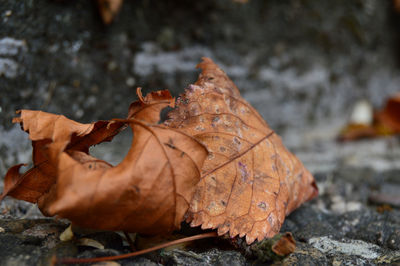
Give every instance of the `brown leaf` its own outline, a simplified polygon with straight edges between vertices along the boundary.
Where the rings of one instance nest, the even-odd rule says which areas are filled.
[[[373,117],[373,121],[369,123],[357,123],[351,122],[342,129],[338,136],[338,140],[343,141],[350,141],[362,139],[367,138],[375,138],[377,137],[395,135],[400,133],[400,92],[387,100],[383,109],[378,111],[375,111]],[[371,113],[373,112],[371,109]]]
[[[350,141],[368,138],[376,137],[377,135],[376,129],[371,126],[373,125],[359,124],[351,123],[342,128],[337,139],[340,141]]]
[[[259,114],[241,97],[237,88],[221,69],[208,58],[198,65],[203,69],[197,82],[189,87],[178,102],[178,106],[170,115],[170,119],[163,124],[158,124],[161,110],[168,106],[174,106],[174,100],[167,91],[158,91],[143,97],[138,89],[139,100],[131,105],[127,119],[118,119],[87,124],[78,123],[62,116],[36,111],[23,110],[20,117],[13,120],[21,124],[32,140],[34,167],[23,174],[19,174],[20,165],[12,167],[7,173],[2,198],[7,195],[37,203],[44,214],[61,216],[69,219],[78,226],[107,230],[118,230],[151,234],[166,233],[178,227],[189,207],[187,218],[194,226],[200,225],[204,228],[217,228],[220,235],[229,232],[231,237],[246,235],[247,243],[273,236],[279,231],[286,215],[305,201],[317,195],[317,189],[313,178],[296,157],[285,149],[280,139],[269,127]],[[111,139],[127,124],[133,129],[134,137],[130,150],[122,162],[115,166],[89,155],[89,147]],[[207,148],[210,153],[204,166],[203,162],[208,153]]]
[[[387,99],[385,106],[382,111],[379,112],[377,116],[381,124],[382,124],[387,128],[389,128],[392,132],[397,134],[400,133],[400,93],[399,93]]]
[[[179,129],[193,136],[207,147],[210,153],[203,166],[200,181],[196,189],[188,214],[187,221],[191,221],[192,226],[200,226],[204,229],[211,228],[218,228],[218,234],[222,235],[228,232],[231,237],[246,235],[246,243],[251,243],[256,239],[260,240],[266,237],[271,237],[278,233],[286,215],[306,201],[317,195],[317,188],[311,174],[307,171],[299,160],[283,146],[280,137],[275,134],[254,108],[241,97],[237,88],[221,69],[211,59],[205,58],[198,66],[203,70],[195,84],[188,87],[185,92],[177,101],[177,108],[170,113],[170,119],[165,122],[168,126]]]
[[[97,2],[100,14],[103,21],[106,25],[110,24],[113,20],[116,15],[117,15],[121,8],[123,3],[123,0],[97,0]]]
[[[393,8],[396,13],[400,13],[400,0],[392,0],[392,4]]]
[[[81,124],[74,121],[70,120],[63,116],[51,114],[39,111],[22,110],[19,117],[13,120],[14,123],[21,123],[24,131],[30,132],[29,136],[32,141],[33,151],[33,161],[34,167],[23,174],[19,174],[19,168],[23,165],[18,165],[10,168],[6,175],[4,190],[0,198],[1,200],[8,195],[18,199],[36,203],[42,197],[47,194],[51,187],[56,183],[57,175],[57,168],[54,163],[61,152],[71,150],[88,153],[90,146],[106,141],[110,141],[123,127],[125,123],[117,122],[99,121],[95,123],[87,124]]]
[[[286,256],[294,252],[296,248],[296,243],[291,233],[289,231],[284,233],[277,233],[274,237],[262,240],[253,244],[249,247],[244,245],[241,242],[240,246],[241,246],[249,251],[249,255],[255,258],[258,264],[267,262],[271,263],[273,261],[277,262],[282,260],[284,256]],[[275,263],[274,265],[279,263]]]
[[[285,256],[290,254],[294,252],[296,247],[296,243],[291,233],[290,232],[286,232],[271,248],[274,253],[280,256]]]
[[[200,168],[207,154],[206,149],[197,141],[188,135],[177,130],[154,124],[159,118],[160,111],[168,105],[173,105],[174,99],[165,91],[155,92],[143,97],[138,90],[139,102],[131,105],[129,119],[110,121],[102,121],[90,124],[81,124],[61,116],[35,111],[21,111],[21,117],[14,122],[20,122],[34,142],[34,154],[40,154],[38,163],[34,161],[34,168],[28,171],[38,171],[37,175],[26,175],[12,190],[5,188],[6,194],[14,190],[13,197],[24,198],[24,192],[18,190],[22,188],[37,191],[40,196],[35,198],[42,212],[47,215],[57,215],[69,219],[78,226],[107,230],[117,230],[153,234],[168,232],[179,227],[194,192],[195,185],[199,179]],[[88,154],[88,146],[110,139],[125,123],[129,124],[135,134],[130,150],[122,162],[115,167]],[[26,176],[33,181],[25,184]],[[6,178],[16,178],[10,174]],[[10,185],[16,183],[9,180]],[[12,168],[13,173],[18,171]]]
[[[17,186],[21,179],[21,175],[19,173],[20,168],[26,164],[19,164],[10,168],[7,172],[5,177],[4,178],[4,188],[3,192],[0,196],[0,201],[7,195],[11,195],[12,197],[12,193],[16,186]],[[34,192],[33,190],[33,195],[31,195],[32,192],[29,190],[26,191],[21,193],[25,196],[25,200],[30,202],[34,202],[35,201],[37,197],[35,191]]]

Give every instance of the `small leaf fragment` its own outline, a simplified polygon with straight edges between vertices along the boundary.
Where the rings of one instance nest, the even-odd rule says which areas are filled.
[[[287,232],[281,236],[273,245],[272,248],[271,248],[274,253],[280,256],[286,256],[294,252],[296,247],[296,243],[291,233],[289,232]]]
[[[379,121],[386,127],[392,130],[396,134],[400,133],[400,93],[398,93],[391,97],[387,100],[385,106],[382,111],[378,112],[377,116],[378,116]]]
[[[111,23],[116,15],[117,15],[121,8],[123,3],[123,0],[97,0],[98,8],[102,19],[105,25],[106,24],[107,25]]]
[[[72,230],[72,226],[71,224],[60,234],[59,239],[64,242],[72,240],[74,238],[74,234]]]
[[[81,238],[77,240],[77,244],[80,246],[84,246],[93,247],[99,249],[104,249],[104,245],[97,241],[93,239],[87,238]]]
[[[252,255],[256,258],[258,262],[277,261],[281,260],[284,257],[294,252],[296,247],[296,243],[291,233],[287,232],[282,234],[280,233],[276,235],[272,238],[263,240],[260,242],[255,243],[250,246],[250,250]]]
[[[369,119],[362,119],[363,121],[352,121],[341,130],[338,137],[338,140],[343,141],[349,141],[362,139],[367,138],[374,138],[384,136],[388,136],[393,135],[400,134],[400,92],[387,100],[383,109],[379,111],[373,111],[371,106],[370,115],[371,117],[373,114],[373,120]],[[360,111],[357,105],[356,105],[353,112],[352,117],[354,117],[354,111]],[[361,111],[366,112],[365,107]],[[360,118],[360,115],[356,116]]]

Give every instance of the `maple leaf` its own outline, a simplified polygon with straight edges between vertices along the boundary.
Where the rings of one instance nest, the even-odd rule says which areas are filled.
[[[222,235],[229,232],[231,237],[240,236],[245,236],[248,244],[252,243],[255,239],[261,240],[267,237],[271,237],[278,233],[286,216],[304,202],[316,196],[318,192],[313,177],[297,158],[284,147],[280,138],[268,125],[253,107],[241,97],[238,88],[211,59],[205,58],[198,66],[202,71],[197,82],[187,88],[185,92],[177,101],[177,107],[169,113],[169,118],[165,123],[170,127],[176,128],[190,134],[206,146],[210,153],[202,168],[201,179],[197,186],[186,220],[193,226],[200,226],[204,229],[213,228],[218,228],[218,234]]]
[[[179,227],[194,192],[195,186],[199,179],[200,168],[207,154],[206,149],[192,137],[178,130],[155,124],[159,119],[160,111],[167,106],[173,106],[174,100],[167,91],[154,92],[143,97],[138,89],[139,101],[131,105],[128,119],[109,121],[101,121],[90,124],[81,124],[61,116],[37,111],[22,110],[20,117],[13,121],[20,123],[33,141],[34,167],[21,176],[18,172],[20,165],[12,167],[8,172],[5,179],[5,188],[1,197],[10,195],[16,198],[36,202],[43,213],[50,216],[56,215],[66,218],[83,227],[107,230],[118,230],[151,234],[166,233]],[[128,123],[134,133],[134,138],[128,154],[120,164],[113,166],[88,154],[88,147],[109,139],[115,135],[115,131]]]

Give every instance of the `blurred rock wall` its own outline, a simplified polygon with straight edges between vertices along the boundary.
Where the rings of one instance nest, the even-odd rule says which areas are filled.
[[[354,102],[365,98],[379,108],[385,98],[397,91],[400,85],[398,27],[398,19],[389,0],[340,0],[334,1],[300,0],[283,1],[275,0],[251,0],[245,5],[230,0],[174,1],[140,0],[124,2],[121,12],[110,26],[103,26],[94,1],[80,0],[63,1],[25,0],[18,1],[0,0],[0,174],[4,175],[6,168],[15,163],[28,160],[30,155],[29,142],[21,131],[10,123],[15,111],[22,108],[35,109],[64,114],[81,122],[125,116],[130,101],[134,100],[136,86],[141,86],[147,91],[153,89],[169,89],[177,96],[187,84],[195,81],[198,71],[194,68],[202,56],[207,56],[218,62],[237,84],[246,99],[256,107],[273,128],[282,133],[318,123],[328,123],[336,118],[344,123]]]

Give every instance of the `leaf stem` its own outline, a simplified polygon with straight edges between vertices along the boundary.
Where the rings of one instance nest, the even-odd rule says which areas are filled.
[[[205,233],[196,235],[172,241],[165,243],[146,249],[130,253],[120,255],[103,257],[93,258],[64,258],[56,259],[55,264],[68,264],[87,263],[91,263],[104,261],[115,260],[123,259],[140,255],[170,246],[186,242],[202,239],[206,238],[217,237],[217,232],[209,232]]]

